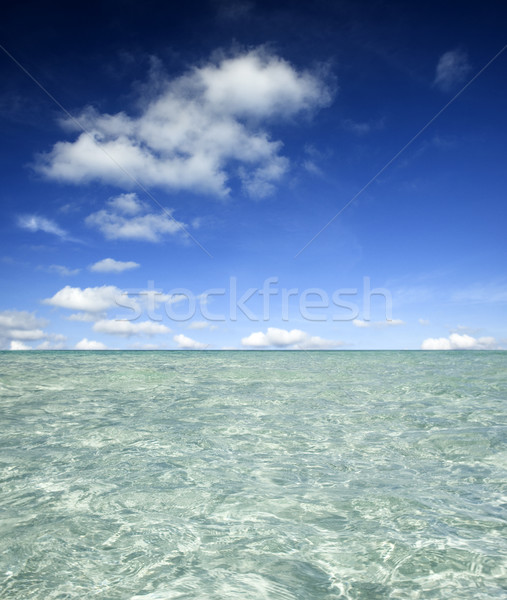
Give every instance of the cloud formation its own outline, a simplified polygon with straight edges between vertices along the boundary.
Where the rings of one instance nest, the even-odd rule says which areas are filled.
[[[125,294],[120,289],[115,286],[109,286],[91,287],[82,289],[78,287],[72,287],[67,285],[56,293],[53,297],[45,299],[42,302],[47,305],[68,309],[82,311],[86,313],[100,313],[114,306],[118,306],[117,299],[125,298]],[[83,319],[74,319],[78,321]]]
[[[41,343],[36,346],[36,350],[59,350],[65,348],[65,342],[67,339],[65,335],[59,334],[49,334],[47,339]]]
[[[175,234],[185,231],[185,225],[175,220],[172,216],[172,211],[150,212],[150,206],[138,199],[136,193],[126,193],[110,199],[107,203],[105,208],[88,216],[85,221],[87,225],[98,229],[108,239],[118,239],[139,240],[153,242],[159,242],[165,234]],[[110,261],[113,259],[105,259]]]
[[[31,349],[31,346],[27,345],[26,342],[41,342],[38,349],[61,348],[66,338],[62,335],[48,333],[43,330],[49,324],[46,320],[38,318],[32,313],[26,311],[10,310],[0,311],[0,348],[14,350]]]
[[[119,273],[128,270],[134,269],[140,267],[139,263],[131,261],[118,261],[114,259],[110,258],[105,258],[91,265],[89,269],[94,272],[107,273]]]
[[[46,335],[43,329],[47,324],[45,320],[37,318],[34,314],[26,311],[8,310],[0,312],[0,348],[10,348],[11,342],[22,343],[44,339]]]
[[[342,342],[322,338],[318,336],[311,336],[307,333],[299,329],[286,330],[277,328],[269,327],[266,332],[255,332],[246,337],[242,338],[241,343],[243,347],[258,348],[263,348],[270,347],[283,348],[296,347],[302,349],[323,349],[341,346]]]
[[[461,334],[453,333],[447,338],[429,338],[423,341],[421,348],[423,350],[486,350],[497,349],[498,345],[494,337],[487,337],[475,338],[467,334],[459,335]]]
[[[64,123],[67,130],[77,131],[78,135],[74,141],[57,142],[51,151],[38,157],[36,169],[49,178],[74,183],[80,183],[96,180],[129,188],[133,185],[133,178],[145,186],[159,186],[172,190],[185,190],[222,196],[228,196],[230,176],[239,177],[245,191],[252,196],[264,196],[272,192],[275,184],[288,170],[288,160],[281,154],[282,142],[271,139],[265,128],[275,120],[286,119],[303,112],[313,111],[330,103],[332,94],[319,74],[298,70],[286,61],[262,48],[196,66],[180,77],[159,82],[159,95],[145,100],[142,113],[138,116],[130,116],[123,112],[115,114],[101,114],[90,106],[77,119],[88,133],[82,133],[70,119]]]
[[[36,232],[40,231],[55,235],[61,238],[67,238],[67,232],[62,229],[55,221],[47,218],[35,215],[22,215],[18,217],[17,224],[21,228],[31,232]]]
[[[123,319],[127,317],[132,320],[140,315],[143,307],[148,310],[154,310],[161,304],[175,304],[188,299],[187,295],[174,293],[164,294],[151,289],[128,292],[112,285],[106,285],[86,288],[74,287],[67,285],[54,294],[51,298],[43,299],[42,303],[51,306],[80,312],[74,313],[65,318],[71,321],[86,322],[93,322],[104,320],[108,310],[115,308],[119,310],[127,309],[131,313],[127,313]],[[200,299],[199,295],[196,300]]]
[[[24,343],[16,340],[12,340],[10,343],[9,349],[13,351],[17,351],[30,350],[33,348]]]
[[[76,344],[74,348],[77,350],[106,350],[107,346],[100,342],[92,340],[88,340],[87,338],[84,338]]]
[[[137,336],[150,336],[169,333],[171,330],[165,325],[151,321],[146,321],[137,323],[132,321],[113,319],[109,320],[104,319],[96,322],[93,326],[93,330],[97,332],[126,337]]]
[[[72,269],[62,265],[52,264],[46,270],[51,273],[56,273],[63,277],[75,276],[80,272],[80,268]]]
[[[174,341],[178,343],[178,348],[183,349],[191,349],[196,350],[205,349],[208,345],[195,340],[183,334],[178,334],[173,337]]]
[[[439,59],[436,69],[436,73],[434,81],[434,85],[443,91],[448,92],[463,82],[470,71],[471,67],[468,62],[468,58],[466,53],[460,50],[453,50],[445,53]]]

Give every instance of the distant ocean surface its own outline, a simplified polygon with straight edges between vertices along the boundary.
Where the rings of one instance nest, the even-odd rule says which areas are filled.
[[[482,599],[507,598],[507,352],[116,352],[0,352],[0,598],[10,600],[131,600],[208,599],[212,600],[435,599]]]

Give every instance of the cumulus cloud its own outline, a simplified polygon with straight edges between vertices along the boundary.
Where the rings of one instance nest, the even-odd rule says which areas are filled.
[[[398,326],[403,325],[406,323],[399,319],[394,319],[382,321],[366,321],[358,319],[353,320],[353,325],[359,328],[367,328],[380,329],[392,326]]]
[[[266,347],[270,346],[283,347],[292,346],[301,343],[307,338],[307,334],[303,330],[294,329],[289,331],[287,330],[269,327],[266,333],[261,331],[252,333],[248,337],[242,338],[241,342],[243,346],[256,347]]]
[[[327,340],[318,336],[311,336],[306,332],[297,329],[287,330],[269,327],[266,332],[255,332],[246,337],[242,338],[241,343],[244,347],[259,348],[271,347],[283,348],[294,347],[311,349],[339,347],[343,343],[333,340]]]
[[[52,297],[43,300],[44,304],[62,308],[80,311],[87,313],[100,313],[114,306],[118,306],[118,300],[126,296],[120,289],[115,286],[109,286],[91,287],[82,289],[78,287],[72,287],[67,285]]]
[[[467,54],[460,50],[453,50],[444,53],[439,60],[436,69],[436,73],[434,81],[434,85],[443,91],[448,92],[464,81],[471,68],[468,62]]]
[[[93,326],[93,330],[97,332],[126,337],[145,335],[150,336],[169,333],[171,330],[166,326],[162,324],[150,321],[138,322],[140,323],[124,320],[117,320],[113,319],[109,320],[104,319],[96,322]]]
[[[210,64],[195,71],[193,77],[203,96],[215,113],[249,117],[253,116],[268,118],[278,116],[285,117],[328,103],[330,99],[329,92],[317,77],[307,72],[298,73],[289,63],[264,51],[256,50],[236,57],[222,60],[219,64]]]
[[[80,312],[75,312],[66,317],[68,321],[91,322],[104,319],[108,310],[113,308],[134,311],[138,317],[143,307],[149,310],[153,310],[163,303],[167,305],[179,303],[189,299],[187,295],[175,293],[165,294],[153,289],[135,291],[130,293],[112,285],[108,285],[84,288],[74,287],[67,285],[49,298],[42,300],[43,304]],[[195,301],[202,299],[202,296],[196,296]],[[130,313],[129,318],[134,318]]]
[[[0,311],[0,348],[10,348],[13,341],[15,346],[21,347],[25,342],[42,340],[48,336],[43,329],[47,324],[47,321],[38,318],[32,313],[26,311],[10,310]]]
[[[106,258],[102,260],[95,263],[89,267],[91,271],[103,273],[117,273],[137,268],[140,266],[138,263],[131,261],[118,261],[114,259],[110,258]]]
[[[0,348],[4,349],[8,348],[13,350],[22,349],[33,349],[25,343],[28,342],[41,342],[37,349],[43,349],[48,348],[57,349],[63,347],[63,343],[66,339],[64,335],[48,333],[43,329],[49,324],[46,320],[38,318],[32,313],[26,311],[10,310],[0,311]]]
[[[16,340],[12,340],[10,343],[9,349],[14,351],[25,350],[31,350],[32,348],[22,342]]]
[[[173,337],[175,342],[177,342],[179,348],[184,349],[192,349],[196,350],[205,349],[208,345],[195,340],[183,334],[178,334]]]
[[[76,140],[57,142],[51,151],[38,157],[37,169],[49,178],[75,183],[97,180],[110,184],[132,187],[132,176],[143,185],[227,196],[231,174],[239,177],[246,192],[253,196],[263,196],[271,192],[274,185],[288,170],[288,160],[281,154],[282,142],[271,139],[266,129],[274,119],[286,119],[300,113],[314,110],[331,103],[331,92],[319,74],[299,70],[283,59],[261,48],[220,59],[192,69],[180,77],[160,82],[157,95],[145,101],[140,116],[131,116],[123,112],[115,114],[101,114],[93,108],[86,108],[78,119],[89,135],[79,132]],[[66,129],[77,129],[70,120],[65,123]]]
[[[76,350],[106,350],[107,346],[100,342],[92,340],[88,340],[87,338],[84,338],[76,344],[75,347]]]
[[[55,235],[61,238],[67,238],[67,233],[54,221],[47,218],[35,215],[20,215],[17,221],[19,227],[32,232],[43,231],[43,232]]]
[[[109,200],[105,208],[88,216],[85,221],[87,225],[97,228],[108,239],[121,239],[140,240],[154,242],[159,242],[164,234],[174,234],[185,231],[185,225],[175,220],[172,216],[172,211],[150,212],[150,207],[138,199],[136,193],[128,193],[116,197]],[[139,266],[135,263],[121,263],[126,264]],[[110,262],[102,267],[112,266]],[[113,259],[104,259],[108,262]]]
[[[17,329],[10,329],[10,335],[20,340],[24,340],[33,341],[42,339],[46,336],[45,332],[41,329],[36,329],[21,328]],[[29,327],[29,325],[26,326]]]
[[[461,335],[453,332],[448,338],[443,337],[439,338],[429,338],[423,341],[421,348],[423,350],[487,350],[496,349],[499,347],[494,337],[485,337],[475,338],[466,334]]]

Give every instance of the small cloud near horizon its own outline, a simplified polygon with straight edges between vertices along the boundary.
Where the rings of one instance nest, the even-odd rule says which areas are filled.
[[[443,337],[439,338],[429,338],[424,340],[421,345],[421,350],[488,350],[499,349],[499,346],[494,337],[485,336],[477,339],[467,334],[459,335],[461,334],[453,333],[447,338]]]
[[[268,327],[266,332],[259,331],[251,333],[250,335],[241,339],[241,344],[243,347],[258,348],[265,348],[269,347],[303,349],[326,349],[335,348],[344,344],[340,341],[325,339],[319,336],[312,336],[306,332],[298,329],[287,330],[278,328]]]

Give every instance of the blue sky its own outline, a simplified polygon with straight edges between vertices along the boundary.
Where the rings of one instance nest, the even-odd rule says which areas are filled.
[[[177,7],[160,2],[107,1],[80,7],[29,2],[7,8],[0,29],[2,85],[0,96],[1,149],[0,230],[0,349],[178,349],[490,349],[507,347],[506,203],[507,91],[506,8],[499,3],[425,2],[269,2],[210,0]]]

